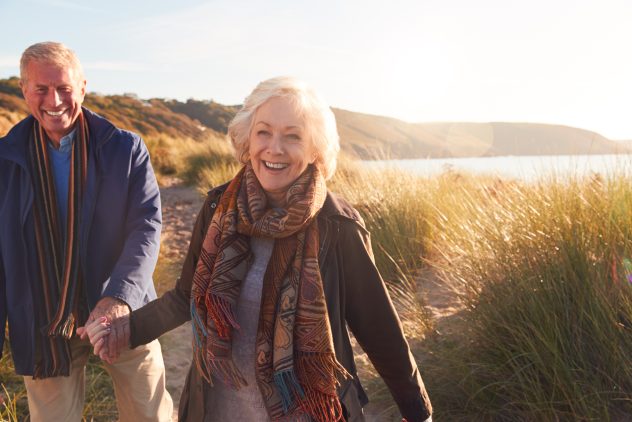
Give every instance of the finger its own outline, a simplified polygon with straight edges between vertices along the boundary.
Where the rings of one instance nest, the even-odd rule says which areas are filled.
[[[105,338],[101,338],[94,344],[93,348],[93,352],[95,355],[100,356],[103,352],[107,353],[107,339]]]
[[[107,354],[110,360],[112,361],[116,359],[117,347],[118,326],[117,325],[119,324],[114,324],[110,333],[110,334],[107,339],[108,345],[108,352]]]
[[[101,360],[110,364],[112,364],[112,360],[109,357],[107,345],[108,344],[105,338],[101,338],[99,345],[95,345],[94,352],[94,354],[98,356]]]
[[[103,327],[98,331],[96,331],[89,335],[89,338],[92,345],[96,345],[96,342],[110,334],[112,328],[108,327]]]
[[[90,338],[94,337],[98,332],[106,330],[110,328],[111,324],[106,320],[102,321],[98,320],[85,327],[87,328],[86,329],[87,333]]]
[[[117,359],[119,356],[121,351],[124,347],[125,330],[124,329],[125,325],[118,324],[116,334],[116,346],[114,351],[110,353],[110,357],[113,359]]]

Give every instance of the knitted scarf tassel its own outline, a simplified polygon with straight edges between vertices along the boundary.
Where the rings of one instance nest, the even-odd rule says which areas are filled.
[[[204,324],[203,319],[198,313],[200,306],[196,306],[195,300],[191,300],[190,305],[190,310],[192,318],[193,339],[194,343],[193,351],[194,361],[199,372],[210,385],[213,385],[212,375],[219,378],[228,385],[239,388],[248,385],[231,358],[220,358],[213,356],[211,348],[202,347],[209,341],[209,333]],[[230,330],[229,325],[234,328],[239,328],[232,306],[225,300],[214,295],[208,295],[205,300],[206,308],[210,314],[210,318],[213,322],[218,333],[223,340],[230,340]],[[204,355],[206,352],[208,356]]]
[[[315,421],[339,421],[343,420],[342,406],[335,392],[339,383],[338,379],[351,377],[344,367],[338,363],[333,354],[325,353],[309,353],[309,357],[306,353],[297,352],[295,361],[298,371],[306,379],[301,382],[293,369],[278,372],[274,374],[274,382],[281,395],[283,411],[286,415],[295,406],[301,409]]]

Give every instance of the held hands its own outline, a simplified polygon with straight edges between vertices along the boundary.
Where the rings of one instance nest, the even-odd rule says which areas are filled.
[[[129,349],[130,333],[129,324],[130,326],[130,319],[128,314],[111,321],[106,317],[101,317],[91,322],[87,323],[85,327],[78,327],[77,334],[83,339],[88,337],[93,347],[93,352],[103,360],[111,364],[115,361],[123,350]]]
[[[87,336],[93,346],[93,352],[103,360],[111,364],[113,361],[109,356],[108,341],[108,337],[111,331],[111,324],[107,317],[103,316],[86,324],[86,326],[77,328],[77,333],[83,341]]]
[[[99,301],[89,317],[85,327],[81,327],[77,328],[77,333],[81,339],[89,338],[94,350],[94,354],[98,356],[103,360],[109,363],[113,363],[118,357],[121,351],[129,348],[130,335],[129,322],[129,315],[130,311],[128,305],[117,299],[110,297],[104,297]]]

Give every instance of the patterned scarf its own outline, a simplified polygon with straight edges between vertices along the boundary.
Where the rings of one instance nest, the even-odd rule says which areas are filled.
[[[36,359],[33,378],[45,378],[69,374],[71,358],[68,340],[71,336],[78,317],[78,297],[80,293],[81,277],[78,252],[79,220],[81,199],[86,181],[87,163],[88,128],[81,113],[77,121],[77,133],[72,147],[69,183],[67,223],[65,237],[59,221],[53,173],[47,150],[48,139],[39,122],[35,121],[29,144],[29,160],[34,188],[34,199],[33,212],[34,216],[37,253],[41,282],[33,287],[35,302],[42,305],[35,311],[36,337]]]
[[[208,229],[193,279],[191,304],[194,338],[194,359],[201,374],[210,384],[212,375],[237,389],[246,383],[232,359],[231,344],[232,329],[240,329],[235,317],[237,300],[251,260],[250,236],[275,238],[272,255],[264,277],[261,306],[255,351],[258,385],[272,420],[291,420],[308,416],[317,421],[337,421],[342,419],[342,409],[336,393],[338,376],[347,377],[348,373],[336,360],[318,261],[319,240],[316,216],[323,204],[326,196],[325,182],[317,168],[311,166],[292,184],[286,195],[286,208],[268,208],[265,194],[249,163],[237,174],[223,194]]]

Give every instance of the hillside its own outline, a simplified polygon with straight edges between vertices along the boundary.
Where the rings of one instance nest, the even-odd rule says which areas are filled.
[[[614,142],[594,132],[565,126],[530,123],[505,123],[501,122],[483,123],[409,123],[389,117],[370,115],[334,108],[340,134],[342,150],[350,156],[363,159],[385,158],[466,157],[512,155],[604,154],[632,151],[631,143]],[[227,106],[215,102],[190,99],[185,102],[169,99],[155,99],[143,100],[133,95],[102,95],[91,93],[86,96],[85,106],[111,120],[120,127],[136,131],[148,138],[191,139],[198,141],[216,140],[226,132],[226,127],[239,106]],[[10,127],[28,114],[18,84],[18,78],[0,79],[0,135],[4,135]]]
[[[606,154],[632,151],[631,145],[613,141],[594,132],[566,126],[531,123],[510,123],[502,122],[480,123],[453,122],[431,123],[408,123],[393,118],[357,113],[339,109],[334,109],[338,122],[338,126],[341,137],[346,142],[346,149],[363,158],[370,157],[386,158],[465,157],[517,155]]]
[[[101,95],[93,93],[88,93],[85,99],[84,105],[93,111],[107,118],[119,127],[135,131],[146,137],[152,138],[161,137],[175,139],[193,139],[199,141],[214,139],[222,135],[215,130],[202,124],[197,120],[185,114],[172,111],[169,106],[171,102],[159,99],[142,100],[133,95]],[[14,124],[26,116],[28,112],[20,91],[17,78],[0,80],[0,135],[4,135],[10,128]]]

